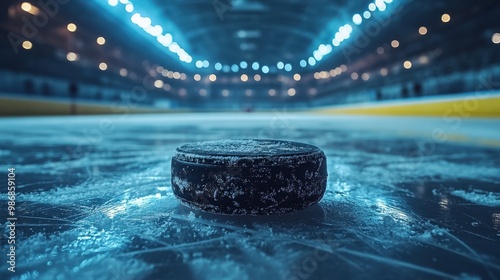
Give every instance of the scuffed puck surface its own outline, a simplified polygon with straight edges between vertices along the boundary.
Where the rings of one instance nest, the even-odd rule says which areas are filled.
[[[269,140],[232,139],[190,143],[177,148],[172,160],[172,191],[185,205],[208,212],[233,215],[265,215],[286,213],[304,209],[318,202],[322,197],[326,189],[327,173],[326,158],[323,152],[317,147],[302,143],[277,140]]]

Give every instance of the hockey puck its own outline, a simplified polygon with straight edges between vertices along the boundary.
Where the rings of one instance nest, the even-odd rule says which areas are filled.
[[[327,173],[326,158],[322,150],[312,145],[295,142],[276,140],[254,140],[240,139],[197,142],[186,144],[177,148],[171,162],[171,178],[173,192],[180,201],[187,206],[209,212],[233,215],[265,215],[285,213],[304,209],[320,201],[326,189]]]

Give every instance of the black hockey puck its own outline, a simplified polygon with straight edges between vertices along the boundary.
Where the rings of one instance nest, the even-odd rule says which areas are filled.
[[[172,186],[173,192],[183,204],[198,209],[209,212],[233,215],[264,215],[285,213],[303,209],[320,201],[326,189],[327,173],[326,158],[322,150],[314,146],[302,143],[277,140],[241,140],[224,140],[190,143],[177,148],[171,162]]]

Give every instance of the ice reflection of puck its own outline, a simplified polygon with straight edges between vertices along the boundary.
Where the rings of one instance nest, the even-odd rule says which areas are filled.
[[[171,165],[172,187],[174,194],[187,206],[209,212],[236,215],[264,215],[284,213],[300,210],[317,203],[322,197],[326,188],[327,175],[326,158],[323,152],[317,147],[303,143],[275,140],[219,140],[186,144],[176,149]]]

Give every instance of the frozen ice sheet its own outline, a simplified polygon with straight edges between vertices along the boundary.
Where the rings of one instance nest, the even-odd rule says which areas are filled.
[[[18,186],[17,264],[15,274],[9,273],[5,261],[6,239],[2,239],[2,258],[0,278],[27,279],[368,279],[445,278],[500,279],[500,208],[498,202],[500,194],[500,150],[496,147],[478,145],[478,141],[456,142],[456,134],[464,134],[471,139],[477,136],[499,139],[497,121],[465,121],[455,130],[436,119],[323,118],[277,112],[269,115],[221,116],[215,115],[141,116],[1,119],[0,153],[4,170],[15,166]],[[324,199],[317,205],[301,212],[279,216],[251,217],[221,216],[194,211],[179,204],[170,190],[170,160],[175,147],[187,142],[223,138],[276,138],[305,142],[322,147],[328,158],[329,181]],[[432,130],[438,128],[454,136],[446,139],[432,137]],[[0,208],[6,209],[6,197],[0,197]],[[2,211],[2,224],[6,220]]]

